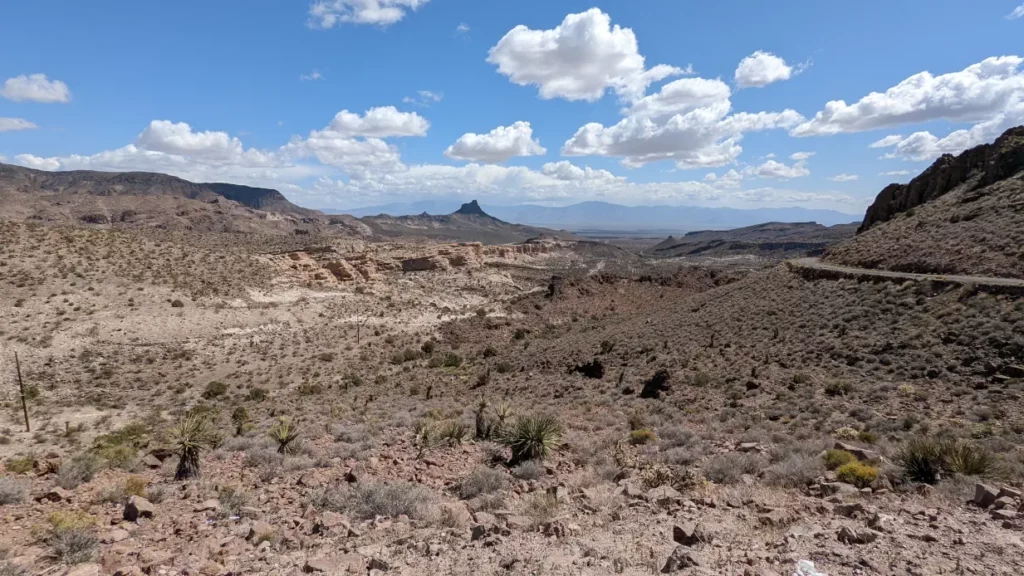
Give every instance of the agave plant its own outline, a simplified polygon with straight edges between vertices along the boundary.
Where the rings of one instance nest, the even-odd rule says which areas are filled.
[[[290,418],[282,416],[275,423],[267,433],[278,445],[277,453],[284,454],[290,452],[293,448],[293,442],[299,437],[299,430],[296,424],[292,422]]]
[[[190,412],[177,425],[171,428],[169,434],[172,445],[179,456],[179,460],[175,475],[175,480],[183,480],[201,476],[200,459],[202,451],[210,446],[213,436],[204,416]]]
[[[545,415],[541,416],[527,416],[521,417],[513,424],[502,430],[501,442],[511,449],[512,455],[511,463],[514,465],[529,460],[540,460],[546,458],[556,448],[560,445],[563,432],[562,425],[552,416]]]

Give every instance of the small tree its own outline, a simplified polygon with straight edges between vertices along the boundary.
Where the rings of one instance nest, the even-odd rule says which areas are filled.
[[[297,425],[292,422],[290,418],[282,416],[275,423],[271,428],[268,435],[278,444],[278,453],[283,454],[287,453],[292,450],[294,441],[299,437],[299,431]]]
[[[209,447],[213,437],[204,416],[193,413],[186,416],[174,427],[169,431],[172,444],[179,457],[179,461],[175,475],[175,480],[184,480],[200,476],[200,457],[203,450]]]

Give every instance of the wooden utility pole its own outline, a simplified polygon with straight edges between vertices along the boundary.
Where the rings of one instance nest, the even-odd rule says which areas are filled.
[[[26,396],[20,368],[20,363],[17,352],[15,352],[16,369],[17,373],[19,386],[24,417],[25,422],[26,432],[31,432],[29,418],[27,410]]]

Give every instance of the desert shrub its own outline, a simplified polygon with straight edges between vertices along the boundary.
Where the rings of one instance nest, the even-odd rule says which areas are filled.
[[[529,460],[520,464],[512,469],[512,475],[516,478],[522,480],[536,480],[542,477],[546,474],[546,468],[541,462],[534,460]]]
[[[242,508],[248,504],[248,497],[244,492],[237,488],[232,486],[223,486],[218,489],[217,495],[217,499],[220,504],[218,515],[222,518],[237,517],[241,517]]]
[[[513,334],[513,340],[524,340],[529,331],[524,328],[517,328]]]
[[[209,400],[218,398],[222,396],[227,392],[228,386],[220,381],[211,381],[206,385],[202,394],[202,398]]]
[[[811,381],[811,376],[805,373],[799,372],[792,375],[792,380],[793,384],[801,385],[807,383]]]
[[[432,355],[435,349],[435,342],[431,340],[428,340],[423,342],[421,346],[421,350],[424,355]]]
[[[836,476],[839,481],[854,485],[859,488],[869,487],[878,477],[879,472],[877,467],[860,462],[855,461],[843,465],[836,469]]]
[[[827,383],[824,389],[824,393],[829,396],[835,397],[838,396],[846,396],[853,392],[853,386],[850,382],[841,380],[834,380]]]
[[[939,481],[943,474],[955,474],[975,476],[985,476],[996,472],[997,462],[992,452],[969,440],[952,438],[937,440],[925,438],[916,438],[906,442],[897,455],[897,460],[903,468],[906,475],[911,481],[933,484]]]
[[[243,465],[250,468],[259,468],[263,469],[272,468],[280,468],[283,464],[284,460],[284,456],[273,449],[260,446],[247,450]]]
[[[183,308],[184,306],[184,302],[179,299],[175,299],[171,301],[171,307],[174,308]]]
[[[428,488],[418,484],[400,483],[389,484],[371,483],[361,483],[355,487],[348,508],[356,517],[363,519],[370,519],[380,516],[395,518],[401,515],[405,515],[413,519],[422,520],[430,518],[435,497]]]
[[[64,489],[73,489],[86,482],[89,482],[102,466],[101,460],[95,455],[88,452],[84,452],[73,457],[61,466],[58,472],[57,479],[57,484]]]
[[[563,426],[553,416],[529,416],[521,417],[502,431],[500,441],[512,450],[512,464],[518,464],[528,460],[544,459],[560,444],[563,433]]]
[[[450,352],[444,355],[442,366],[456,368],[461,366],[463,362],[463,358],[457,354]]]
[[[844,465],[857,461],[856,456],[849,452],[844,450],[834,449],[828,449],[823,456],[823,458],[826,468],[830,470],[834,470]]]
[[[0,478],[0,505],[20,504],[24,499],[26,494],[26,490],[24,485],[16,480],[5,478]]]
[[[268,396],[268,391],[262,388],[256,387],[249,390],[245,398],[247,401],[258,402],[263,402]]]
[[[458,420],[447,420],[439,424],[436,431],[436,439],[442,442],[446,442],[450,445],[460,445],[469,435],[470,430],[468,425]]]
[[[91,560],[98,544],[98,540],[92,531],[97,524],[97,519],[81,511],[61,511],[50,514],[49,521],[50,526],[45,540],[50,547],[53,557],[60,562],[67,564],[79,564]]]
[[[458,491],[460,497],[464,499],[470,499],[485,494],[489,494],[504,489],[507,483],[507,479],[504,474],[497,470],[490,468],[481,466],[476,468],[460,483]]]
[[[192,413],[187,415],[175,426],[169,432],[170,442],[179,459],[175,474],[175,480],[184,480],[200,476],[200,459],[202,451],[208,449],[214,442],[213,435],[204,416]]]
[[[323,386],[321,384],[314,382],[303,382],[298,389],[299,396],[312,396],[322,394],[324,390]]]
[[[497,356],[498,352],[494,346],[488,345],[483,350],[481,355],[485,358],[489,358]]]
[[[127,469],[134,463],[139,450],[148,446],[150,442],[150,429],[144,424],[136,422],[127,424],[113,432],[99,436],[93,442],[92,451],[98,456],[107,462],[110,466]]]
[[[866,444],[873,444],[878,443],[879,437],[876,433],[864,430],[859,432],[857,440]]]
[[[712,378],[710,374],[706,372],[701,371],[693,375],[690,380],[691,384],[696,387],[705,387],[710,386],[712,382]]]
[[[897,455],[897,460],[904,470],[905,475],[912,481],[930,484],[937,483],[943,471],[943,464],[941,454],[937,443],[927,439],[919,438],[908,441],[900,450]]]
[[[398,365],[417,360],[421,358],[421,353],[411,348],[406,348],[402,351],[396,352],[391,359],[392,364]]]
[[[294,443],[299,435],[298,427],[288,417],[281,417],[275,423],[268,432],[268,436],[277,444],[277,452],[280,454],[290,453],[294,451]]]
[[[317,355],[317,359],[323,362],[333,362],[337,355],[333,352],[323,352]]]
[[[734,484],[740,481],[742,475],[747,474],[755,477],[767,466],[763,458],[756,454],[732,452],[713,457],[708,462],[705,468],[705,476],[708,480],[720,484]]]
[[[649,429],[642,428],[642,429],[633,430],[630,434],[630,443],[634,445],[642,445],[654,442],[657,438],[654,432]]]
[[[17,474],[26,473],[33,470],[35,462],[35,457],[30,456],[19,458],[11,458],[6,461],[5,467],[8,473]]]
[[[533,522],[536,525],[549,521],[556,517],[559,511],[560,504],[554,496],[545,492],[534,492],[525,501],[524,512]]]
[[[821,473],[823,469],[821,460],[815,456],[793,453],[784,459],[769,466],[764,472],[763,479],[767,484],[782,487],[796,488],[805,486],[813,482]]]
[[[241,436],[246,431],[247,427],[251,427],[249,413],[245,406],[238,405],[232,412],[231,417],[232,422],[235,426],[235,432],[236,436]]]
[[[495,370],[500,374],[505,374],[511,372],[513,368],[512,364],[506,361],[502,361],[495,364]]]

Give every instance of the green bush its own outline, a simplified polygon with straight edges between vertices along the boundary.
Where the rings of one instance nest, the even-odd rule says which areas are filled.
[[[208,449],[213,442],[213,435],[204,416],[196,414],[188,414],[175,426],[168,432],[171,444],[178,455],[179,459],[175,475],[175,480],[184,480],[200,476],[200,458],[202,451]]]
[[[844,450],[834,449],[828,449],[823,456],[824,461],[827,469],[831,470],[835,470],[844,465],[857,461],[856,456],[849,452]]]
[[[854,485],[859,488],[863,488],[868,487],[877,480],[879,472],[878,468],[867,464],[855,461],[840,466],[836,471],[836,476],[839,481]]]
[[[73,489],[86,482],[90,481],[102,466],[101,460],[94,454],[88,452],[84,452],[73,457],[61,466],[58,472],[57,479],[57,484],[64,489]]]
[[[824,391],[826,395],[834,397],[839,396],[846,396],[853,392],[853,386],[850,382],[838,380],[834,380],[826,384]]]
[[[507,479],[505,475],[499,471],[491,468],[481,466],[473,470],[467,477],[463,479],[459,486],[459,496],[464,499],[470,499],[485,494],[489,494],[504,489],[507,483]]]
[[[630,443],[634,445],[643,445],[656,441],[656,434],[651,429],[638,429],[632,431],[630,434]]]
[[[324,390],[322,384],[316,383],[304,382],[299,386],[298,390],[299,396],[310,396],[322,394]]]
[[[564,431],[562,426],[553,416],[527,416],[518,418],[514,423],[502,430],[501,442],[510,448],[512,452],[512,464],[518,464],[528,460],[542,460],[561,444],[561,439]]]
[[[228,389],[227,385],[218,381],[211,381],[206,386],[202,394],[203,399],[211,400],[224,395]]]
[[[452,352],[450,352],[444,355],[443,367],[451,367],[456,368],[461,366],[463,362],[462,357]]]

